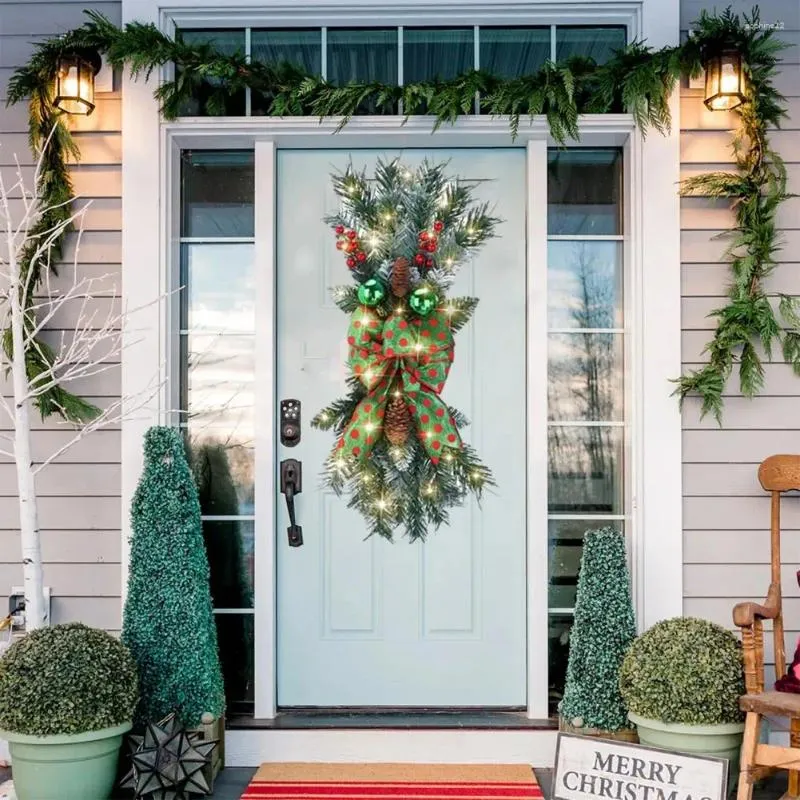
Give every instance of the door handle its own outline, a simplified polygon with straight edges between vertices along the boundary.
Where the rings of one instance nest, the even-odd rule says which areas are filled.
[[[302,492],[302,466],[300,461],[296,459],[286,459],[280,462],[280,490],[285,496],[290,524],[287,529],[288,537],[288,542],[291,547],[300,547],[303,543],[302,527],[297,524],[294,500],[296,496]]]

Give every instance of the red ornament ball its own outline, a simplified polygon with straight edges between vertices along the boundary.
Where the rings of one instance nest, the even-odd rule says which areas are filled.
[[[422,241],[427,241],[429,237],[429,233],[426,231],[421,231],[419,235],[419,239]]]
[[[366,259],[366,254],[362,251],[358,253],[356,257],[358,262],[364,262]]]
[[[353,268],[355,267],[357,262],[355,258],[351,256],[352,257],[348,257],[346,262],[348,267],[352,269]]]
[[[427,251],[432,253],[436,251],[437,247],[437,245],[435,241],[429,241],[426,248]]]
[[[335,231],[337,235],[339,235],[343,234],[345,230],[344,226],[340,224],[336,225],[335,230]]]
[[[441,233],[444,228],[444,223],[440,220],[436,220],[433,225],[434,231],[438,232],[436,233]]]
[[[357,235],[356,231],[351,229],[346,232],[346,236],[351,240],[355,239]]]
[[[336,247],[338,250],[342,250],[344,246],[344,242],[340,240],[336,242]]]
[[[434,262],[432,258],[427,258],[426,261],[426,265],[428,268],[432,268],[434,266]]]
[[[422,265],[425,261],[425,257],[421,254],[418,253],[414,258],[415,264],[420,265]]]

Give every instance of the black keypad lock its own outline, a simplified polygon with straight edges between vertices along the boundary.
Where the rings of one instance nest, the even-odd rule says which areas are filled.
[[[283,399],[280,404],[280,421],[279,432],[281,444],[290,447],[296,446],[300,442],[301,436],[301,405],[299,400],[295,399]]]

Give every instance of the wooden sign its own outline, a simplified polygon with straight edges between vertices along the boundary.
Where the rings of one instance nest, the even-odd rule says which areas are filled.
[[[553,800],[725,800],[727,792],[727,759],[685,755],[629,743],[560,733],[558,736],[552,795]]]

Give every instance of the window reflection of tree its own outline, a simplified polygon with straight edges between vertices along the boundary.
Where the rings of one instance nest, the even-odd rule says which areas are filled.
[[[192,352],[187,354],[186,385],[192,392],[184,394],[184,408],[188,408],[189,433],[187,443],[204,517],[233,517],[252,514],[254,494],[252,441],[247,422],[253,401],[248,395],[252,385],[252,367],[247,361],[247,350],[240,350],[242,338],[212,334],[194,337]],[[210,569],[210,587],[214,608],[249,609],[253,608],[252,522],[232,520],[225,521],[204,519],[203,530]],[[229,709],[235,709],[241,702],[253,700],[253,614],[218,614],[216,618],[219,648]],[[242,373],[241,377],[235,374],[237,367]]]
[[[214,608],[247,609],[253,607],[253,594],[250,577],[251,573],[243,545],[242,528],[248,522],[204,520],[203,532],[210,568],[210,586]],[[191,463],[197,484],[202,514],[216,516],[236,516],[240,513],[236,487],[229,464],[228,451],[224,444],[207,440],[197,444],[189,443]],[[229,707],[236,702],[252,699],[253,617],[248,614],[217,614],[218,643]]]
[[[551,356],[549,390],[550,417],[554,421],[612,421],[619,415],[619,369],[616,333],[577,333],[552,336],[551,347],[558,351]],[[555,426],[550,427],[549,459],[550,463],[551,511],[610,513],[614,511],[614,491],[617,463],[615,430],[602,426]],[[590,242],[574,244],[574,282],[576,289],[570,314],[576,328],[607,329],[613,326],[614,316],[615,287],[607,269],[603,269]]]

